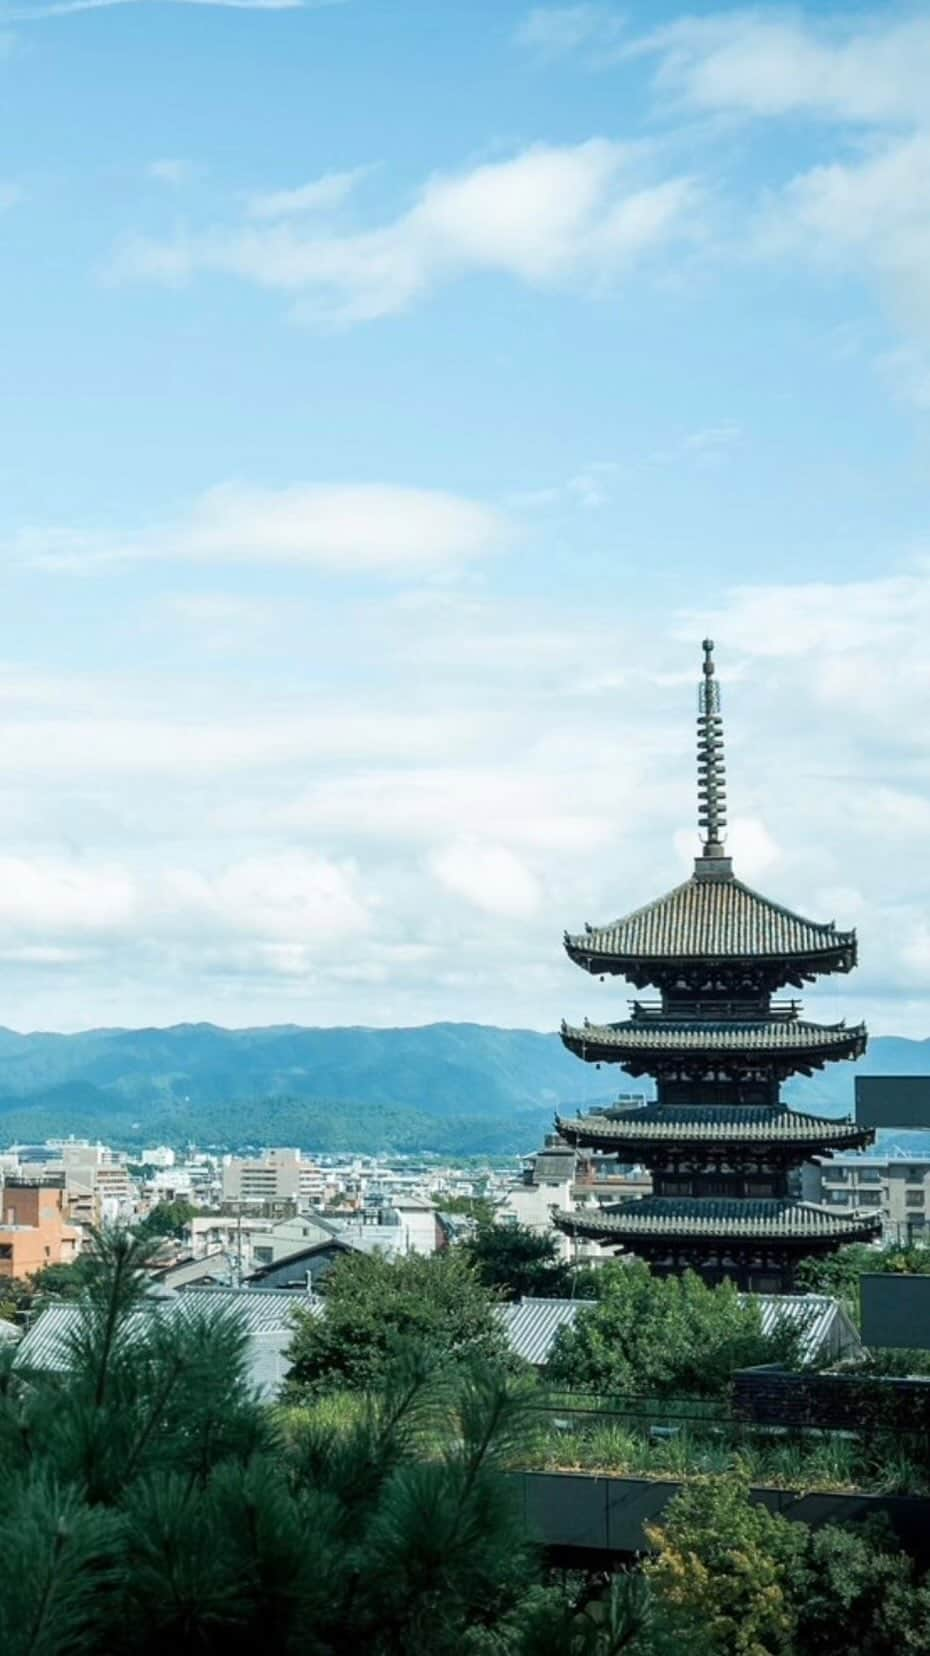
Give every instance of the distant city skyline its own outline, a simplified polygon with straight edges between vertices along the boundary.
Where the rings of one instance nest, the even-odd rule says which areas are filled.
[[[859,930],[860,969],[805,998],[813,1016],[867,1020],[873,1032],[930,1037],[930,424],[930,110],[930,19],[917,7],[606,5],[253,0],[22,0],[0,6],[0,245],[5,293],[0,511],[5,632],[0,659],[0,1025],[64,1029],[206,1020],[229,1024],[410,1024],[446,1019],[535,1028],[625,1015],[625,986],[581,982],[561,952],[562,929],[609,921],[684,879],[697,846],[694,745],[701,637],[715,637],[728,743],[730,842],[736,875],[800,912]]]

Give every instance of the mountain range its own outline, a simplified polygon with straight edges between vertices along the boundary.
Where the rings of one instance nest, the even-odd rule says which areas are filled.
[[[594,1108],[623,1093],[650,1093],[650,1084],[581,1064],[565,1050],[557,1034],[470,1024],[441,1023],[414,1028],[308,1028],[292,1025],[235,1029],[200,1023],[134,1030],[100,1029],[71,1034],[20,1033],[0,1027],[0,1141],[39,1141],[49,1136],[101,1137],[126,1149],[159,1142],[235,1149],[271,1143],[299,1145],[309,1150],[427,1152],[449,1155],[509,1154],[534,1150],[557,1109],[567,1113]],[[930,1074],[930,1041],[875,1037],[860,1064],[836,1064],[813,1077],[789,1082],[784,1095],[792,1106],[835,1117],[853,1110],[853,1074]]]

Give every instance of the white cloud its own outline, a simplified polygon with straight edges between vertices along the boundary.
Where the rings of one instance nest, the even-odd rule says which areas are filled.
[[[873,146],[862,160],[823,164],[798,175],[770,204],[759,227],[757,246],[763,254],[788,254],[832,264],[845,271],[877,275],[910,321],[925,329],[930,328],[930,302],[926,280],[930,248],[930,131]]]
[[[513,852],[504,846],[460,841],[434,854],[430,860],[430,868],[435,879],[448,890],[488,914],[514,919],[524,919],[534,915],[541,903],[541,889],[535,876]]]
[[[8,546],[13,557],[40,568],[86,572],[139,560],[234,564],[239,563],[304,565],[336,574],[375,573],[389,576],[450,567],[488,552],[506,540],[507,523],[494,508],[449,493],[390,485],[297,485],[275,491],[228,483],[205,492],[195,503],[188,516],[167,528],[126,531],[125,535],[33,527],[20,531]]]
[[[345,3],[345,0],[46,0],[29,7],[9,6],[0,13],[0,20],[29,22],[119,6],[141,4],[170,4],[211,6],[238,10],[271,12],[318,8]]]
[[[655,86],[691,111],[757,120],[803,116],[852,129],[834,138],[834,157],[773,184],[742,242],[757,256],[817,263],[840,274],[874,278],[894,311],[896,323],[925,342],[930,338],[930,302],[926,279],[930,243],[930,19],[920,16],[823,16],[758,7],[689,17],[661,26],[625,47],[624,54],[656,58]],[[918,364],[899,371],[896,388],[918,406],[925,406],[927,373],[923,350]]]
[[[329,210],[342,204],[364,178],[370,174],[371,167],[363,166],[351,170],[331,172],[299,187],[254,195],[248,201],[248,212],[254,219],[276,220],[310,212],[319,212]]]
[[[867,1002],[878,1028],[928,1029],[918,1001],[930,982],[925,941],[930,900],[926,853],[930,767],[930,573],[919,567],[871,581],[744,587],[723,597],[713,613],[653,621],[573,592],[548,604],[522,590],[510,600],[430,594],[420,602],[369,603],[362,594],[339,595],[339,630],[302,610],[280,642],[285,681],[210,672],[197,645],[152,680],[40,678],[8,661],[0,672],[0,842],[0,983],[7,1022],[53,1024],[211,1016],[223,1021],[406,1022],[444,1015],[553,1026],[559,1015],[621,1016],[624,989],[588,983],[563,960],[561,929],[612,918],[673,885],[697,848],[693,708],[703,632],[716,635],[726,723],[732,851],[738,875],[802,912],[860,927],[862,969],[811,1002],[812,1015],[856,1017]],[[236,594],[210,594],[201,571],[193,618],[237,620]],[[344,661],[351,640],[345,680],[329,684],[330,659]]]
[[[175,932],[180,928],[196,935],[205,931],[212,938],[228,934],[250,937],[278,949],[308,948],[315,953],[337,952],[368,929],[370,915],[355,866],[308,853],[290,852],[273,856],[254,856],[210,874],[185,868],[165,871],[151,895],[152,925]]]
[[[536,145],[505,161],[485,163],[463,174],[437,176],[425,182],[413,207],[387,225],[355,233],[299,232],[292,224],[248,225],[180,235],[171,242],[132,237],[114,252],[109,273],[114,280],[145,279],[179,284],[204,271],[231,275],[293,295],[297,315],[308,320],[342,323],[369,320],[403,310],[437,285],[470,271],[494,271],[534,285],[570,284],[590,290],[616,280],[635,262],[669,241],[696,234],[700,192],[694,179],[681,175],[656,182],[648,180],[642,148],[598,138],[573,146]]]
[[[279,767],[308,765],[312,762],[370,761],[379,755],[411,759],[424,755],[439,760],[451,742],[468,742],[469,731],[482,728],[468,713],[439,715],[426,711],[392,711],[374,699],[369,705],[326,702],[315,712],[296,716],[286,708],[272,709],[262,717],[252,717],[239,706],[234,717],[193,719],[179,708],[173,717],[156,717],[134,712],[121,716],[69,714],[63,709],[58,717],[0,721],[6,775],[76,777],[165,776],[205,778],[250,769],[257,774]]]
[[[195,163],[181,158],[161,158],[150,163],[147,169],[148,176],[154,180],[172,187],[179,187],[190,181],[197,171]]]
[[[902,20],[879,16],[867,19],[830,19],[758,9],[724,11],[702,18],[693,15],[655,29],[629,47],[630,52],[658,56],[657,84],[700,109],[768,117],[797,113],[867,124],[927,119],[927,86],[930,82],[930,22],[924,19]]]
[[[615,44],[620,38],[625,26],[624,20],[605,6],[591,2],[561,6],[538,6],[533,8],[519,24],[514,36],[516,44],[538,53],[544,58],[559,57],[578,50],[595,48],[603,50]]]
[[[115,931],[125,931],[137,918],[137,896],[133,879],[122,866],[88,866],[79,861],[56,858],[28,859],[24,857],[4,856],[0,858],[0,927],[7,938],[12,934],[20,937],[65,936],[102,937]]]

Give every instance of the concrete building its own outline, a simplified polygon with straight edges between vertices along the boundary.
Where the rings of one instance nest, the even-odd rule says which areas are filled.
[[[292,1201],[298,1206],[310,1206],[323,1200],[324,1184],[322,1173],[315,1163],[304,1158],[297,1149],[277,1148],[264,1151],[259,1158],[246,1160],[230,1156],[223,1160],[223,1200],[227,1202],[277,1202]]]
[[[872,1209],[881,1217],[884,1241],[907,1245],[930,1242],[930,1157],[887,1156],[846,1154],[816,1160],[802,1169],[802,1198],[839,1210]]]
[[[552,1133],[540,1151],[524,1159],[522,1181],[509,1189],[494,1212],[497,1223],[519,1225],[539,1235],[550,1237],[555,1243],[558,1257],[564,1260],[581,1259],[592,1263],[611,1256],[595,1242],[574,1240],[555,1227],[553,1215],[558,1211],[596,1212],[604,1204],[650,1193],[652,1183],[645,1172],[623,1168],[610,1158],[596,1159],[577,1150]]]
[[[66,1143],[60,1148],[65,1187],[73,1215],[84,1220],[84,1210],[92,1210],[94,1223],[109,1222],[130,1217],[134,1194],[125,1155],[100,1144]]]
[[[63,1186],[40,1183],[11,1183],[4,1184],[2,1196],[2,1222],[0,1226],[0,1278],[26,1278],[47,1265],[71,1263],[79,1249],[81,1236],[79,1228],[66,1222],[66,1198]]]

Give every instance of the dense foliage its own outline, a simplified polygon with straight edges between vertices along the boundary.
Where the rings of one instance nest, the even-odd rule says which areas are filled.
[[[5,1358],[0,1384],[0,1454],[4,1468],[4,1504],[0,1522],[0,1650],[8,1656],[157,1656],[170,1652],[233,1656],[261,1650],[316,1656],[548,1656],[620,1656],[643,1621],[642,1587],[621,1580],[610,1593],[545,1585],[503,1471],[523,1457],[528,1417],[522,1387],[491,1364],[471,1363],[450,1376],[409,1351],[381,1372],[382,1385],[336,1427],[318,1409],[285,1424],[249,1389],[246,1335],[229,1313],[163,1315],[145,1296],[145,1249],[127,1233],[99,1236],[63,1373],[21,1372]]]
[[[643,1263],[605,1266],[601,1274],[602,1296],[596,1305],[580,1311],[573,1326],[561,1329],[548,1366],[549,1378],[566,1387],[589,1388],[606,1394],[623,1392],[712,1396],[723,1393],[735,1368],[769,1362],[800,1365],[800,1340],[797,1330],[783,1326],[763,1336],[759,1308],[753,1300],[741,1297],[731,1283],[709,1288],[692,1272],[679,1277],[656,1278]]]
[[[744,1476],[690,1483],[670,1504],[662,1523],[647,1527],[655,1555],[644,1567],[657,1605],[651,1634],[633,1648],[647,1656],[671,1656],[687,1649],[689,1656],[850,1656],[898,1656],[930,1650],[930,1590],[880,1522],[851,1528],[832,1524],[813,1531],[750,1501]]]
[[[924,1274],[930,1272],[930,1249],[907,1249],[893,1245],[878,1249],[864,1244],[853,1244],[828,1255],[811,1257],[803,1261],[799,1268],[799,1286],[802,1291],[826,1294],[842,1300],[857,1322],[859,1318],[859,1277],[864,1273]]]
[[[139,1237],[156,1239],[172,1237],[180,1239],[192,1220],[199,1210],[184,1198],[177,1198],[171,1201],[158,1202],[143,1219],[134,1225],[135,1232]]]
[[[88,1256],[64,1371],[27,1373],[8,1351],[0,1353],[0,1460],[5,1472],[1,1520],[0,1647],[4,1656],[155,1656],[170,1652],[239,1656],[265,1649],[292,1656],[668,1656],[915,1656],[930,1649],[930,1592],[883,1529],[807,1529],[750,1502],[745,1473],[686,1485],[649,1533],[654,1555],[637,1575],[546,1580],[503,1473],[533,1457],[533,1382],[509,1375],[475,1306],[491,1304],[462,1256],[395,1264],[356,1256],[370,1271],[344,1280],[336,1299],[373,1308],[381,1296],[395,1315],[393,1348],[370,1326],[372,1387],[317,1397],[286,1411],[262,1404],[249,1386],[248,1341],[235,1316],[178,1309],[169,1317],[146,1294],[147,1245],[125,1231],[100,1235]],[[454,1341],[440,1335],[441,1311],[451,1320],[455,1293],[476,1298]],[[409,1302],[418,1294],[432,1309],[413,1327]]]
[[[484,1286],[506,1300],[515,1300],[524,1296],[556,1297],[571,1293],[571,1271],[559,1258],[555,1239],[550,1235],[540,1235],[523,1226],[487,1223],[480,1226],[476,1235],[463,1243],[463,1249]]]
[[[381,1255],[349,1254],[340,1259],[326,1277],[326,1312],[320,1318],[299,1312],[292,1351],[291,1391],[309,1387],[320,1390],[342,1387],[367,1390],[378,1385],[401,1344],[430,1350],[434,1363],[461,1362],[477,1357],[498,1362],[507,1362],[507,1343],[493,1303],[462,1248],[455,1248],[429,1257],[412,1254],[390,1262]]]

